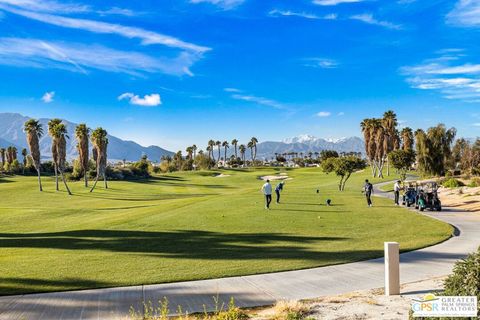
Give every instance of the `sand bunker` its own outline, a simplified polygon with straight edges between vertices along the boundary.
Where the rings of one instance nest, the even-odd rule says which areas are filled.
[[[451,188],[443,188],[443,187],[438,190],[439,197],[441,201],[443,206],[456,208],[472,212],[480,212],[480,187],[464,187],[449,189]]]
[[[274,175],[267,176],[263,176],[259,178],[262,180],[268,180],[272,181],[277,180],[288,180],[292,179],[290,178],[284,173],[280,175],[279,175],[272,176]]]
[[[231,175],[225,174],[219,174],[215,176],[215,177],[219,178],[228,177]]]

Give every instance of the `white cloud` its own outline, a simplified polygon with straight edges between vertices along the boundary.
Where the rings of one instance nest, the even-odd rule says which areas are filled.
[[[70,14],[71,13],[81,13],[90,12],[91,10],[90,6],[72,3],[63,4],[55,1],[43,0],[42,1],[36,0],[0,0],[0,6],[3,5],[16,7],[31,11],[58,13]]]
[[[142,106],[151,107],[161,105],[161,98],[159,94],[155,93],[149,94],[151,95],[146,95],[142,98],[132,93],[122,93],[118,98],[118,100],[121,100],[128,99],[130,104]]]
[[[390,29],[400,30],[403,26],[396,24],[386,21],[377,20],[377,19],[373,17],[373,15],[369,13],[365,13],[365,14],[354,15],[349,18],[351,19],[361,21],[368,24],[380,26]]]
[[[305,60],[308,62],[304,64],[305,66],[310,67],[318,68],[327,69],[337,68],[339,64],[336,60],[324,58],[310,58]]]
[[[139,14],[129,9],[122,8],[116,7],[111,7],[111,8],[103,10],[100,10],[96,11],[98,14],[103,15],[119,15],[123,16],[132,17],[137,15]]]
[[[406,81],[414,88],[422,90],[430,90],[439,92],[445,98],[450,99],[454,99],[471,102],[477,102],[480,98],[480,64],[476,64],[462,61],[465,57],[462,53],[462,51],[458,51],[458,55],[447,59],[443,56],[427,60],[420,64],[415,66],[404,67],[399,70],[407,77]]]
[[[242,4],[245,0],[190,0],[190,2],[195,4],[202,3],[207,3],[215,5],[222,8],[226,10],[232,9]]]
[[[319,16],[311,13],[303,12],[297,12],[289,10],[282,10],[274,9],[269,12],[270,16],[274,17],[287,16],[291,16],[317,20],[321,19],[326,20],[334,20],[338,17],[337,16],[336,14],[330,14],[322,16]]]
[[[55,92],[53,91],[49,91],[51,92],[45,92],[41,99],[42,99],[42,101],[46,103],[50,103],[54,101]]]
[[[111,72],[125,73],[138,76],[148,73],[161,73],[180,76],[193,74],[188,69],[199,59],[198,55],[188,52],[183,52],[172,58],[153,57],[138,52],[114,50],[100,45],[87,45],[74,43],[50,42],[37,39],[9,38],[0,38],[0,64],[21,67],[52,68],[67,70],[86,74],[91,69],[96,69]]]
[[[476,27],[480,26],[480,1],[476,0],[459,0],[456,4],[453,10],[448,13],[446,17],[446,21],[451,24],[460,26],[469,27]]]
[[[472,125],[476,127],[480,127],[480,123],[473,123]]]
[[[333,6],[344,3],[354,3],[361,2],[364,0],[314,0],[313,3],[317,5],[326,6]]]
[[[235,92],[237,93],[242,91],[236,88],[224,88],[224,91],[227,92]]]
[[[262,97],[255,96],[253,95],[248,95],[240,94],[236,93],[238,94],[234,94],[231,96],[233,99],[240,100],[255,103],[257,104],[275,108],[278,109],[286,109],[286,107],[280,103],[276,101]]]
[[[9,6],[2,6],[0,3],[0,9],[25,17],[53,25],[66,28],[78,29],[94,33],[109,34],[113,34],[132,39],[140,39],[143,45],[147,45],[158,44],[174,48],[186,50],[200,54],[210,50],[210,48],[189,43],[181,40],[174,37],[135,27],[126,26],[92,20],[72,18],[49,14],[39,13],[16,9]]]
[[[344,116],[345,114],[345,112],[340,112],[336,115],[339,116]]]
[[[323,111],[319,112],[315,115],[318,117],[329,117],[331,114],[331,112],[326,111]]]

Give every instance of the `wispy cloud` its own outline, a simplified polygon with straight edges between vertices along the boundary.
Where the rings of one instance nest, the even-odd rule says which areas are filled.
[[[458,0],[453,10],[448,13],[446,17],[446,21],[451,24],[460,26],[471,27],[480,27],[480,1],[476,0]]]
[[[133,10],[123,8],[115,7],[111,7],[111,8],[103,10],[97,10],[96,12],[101,15],[118,15],[130,17],[136,16],[139,14],[138,13],[133,11]]]
[[[363,13],[365,14],[354,15],[349,18],[351,19],[361,21],[368,24],[380,26],[390,29],[398,30],[402,29],[402,26],[398,24],[395,24],[391,22],[379,20],[375,18],[372,14],[368,13]]]
[[[313,3],[317,5],[326,6],[334,6],[339,4],[348,3],[355,3],[365,1],[363,0],[314,0]]]
[[[480,123],[473,123],[472,126],[479,127],[480,127]]]
[[[222,8],[226,10],[229,10],[234,8],[242,4],[245,0],[190,0],[190,2],[195,4],[202,3],[208,3]]]
[[[42,99],[42,101],[46,103],[50,103],[54,101],[55,92],[53,91],[49,91],[51,92],[45,92],[41,99]]]
[[[60,14],[82,13],[91,12],[92,8],[87,5],[72,3],[60,3],[56,1],[42,0],[43,1],[35,0],[0,0],[0,5],[10,6],[27,10],[31,11],[48,12]]]
[[[236,88],[232,88],[230,87],[228,88],[224,88],[224,91],[227,92],[235,92],[237,93],[242,91]]]
[[[325,58],[307,58],[305,63],[304,66],[316,68],[329,69],[338,68],[339,64],[336,60]]]
[[[321,20],[319,19],[328,20],[334,20],[338,17],[337,16],[336,14],[329,14],[321,16],[315,14],[304,12],[297,12],[289,10],[282,10],[274,9],[269,12],[269,16],[276,17],[280,17],[284,16],[289,17],[299,17],[308,19]]]
[[[287,107],[281,103],[267,98],[251,95],[236,93],[231,96],[233,99],[245,101],[250,102],[257,104],[274,108],[279,109],[287,109]]]
[[[159,94],[155,93],[144,95],[144,97],[143,98],[139,96],[132,93],[122,93],[118,98],[118,100],[122,100],[126,99],[129,100],[129,103],[135,105],[150,107],[157,106],[161,104],[161,98]]]
[[[4,6],[0,4],[0,9],[28,18],[64,28],[78,29],[94,33],[107,34],[115,34],[126,38],[135,39],[140,39],[143,45],[149,45],[158,44],[174,48],[186,50],[200,54],[210,50],[210,48],[183,41],[177,38],[140,28],[108,23],[94,20],[73,18],[49,14],[16,9],[9,6]]]
[[[448,99],[455,99],[472,102],[477,102],[480,98],[480,64],[468,62],[464,62],[465,56],[460,53],[457,57],[450,54],[448,59],[442,56],[427,60],[420,64],[415,66],[410,66],[401,68],[401,73],[407,76],[406,81],[414,88],[424,90],[430,90],[439,92],[444,97]]]
[[[345,112],[340,112],[336,115],[339,116],[344,116],[345,114]]]
[[[331,112],[325,111],[321,111],[315,114],[317,115],[315,116],[320,117],[327,117],[331,116]]]
[[[144,54],[132,51],[120,51],[97,45],[87,45],[75,43],[53,42],[36,39],[14,38],[0,38],[0,64],[21,67],[54,68],[87,74],[90,69],[96,69],[111,72],[125,73],[138,76],[148,73],[161,73],[180,76],[193,74],[189,68],[199,59],[197,55],[182,51],[177,57],[171,58],[152,57]]]

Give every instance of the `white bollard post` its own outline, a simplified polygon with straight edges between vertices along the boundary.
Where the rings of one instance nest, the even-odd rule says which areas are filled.
[[[392,295],[400,295],[400,283],[399,260],[399,244],[396,242],[384,242],[385,262],[385,295],[389,296]]]

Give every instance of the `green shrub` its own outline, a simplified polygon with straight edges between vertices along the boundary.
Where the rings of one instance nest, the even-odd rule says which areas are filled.
[[[476,177],[477,178],[473,178],[468,185],[470,187],[480,187],[480,178]]]
[[[466,258],[456,262],[453,269],[453,273],[446,278],[444,282],[444,292],[440,295],[447,296],[477,296],[477,298],[480,302],[480,247],[475,253],[469,254]],[[409,319],[420,320],[455,320],[460,318],[433,318],[413,317],[413,313],[411,311],[410,314]]]
[[[447,188],[455,188],[460,187],[465,185],[460,181],[456,179],[452,178],[450,178],[443,182],[442,185]]]

